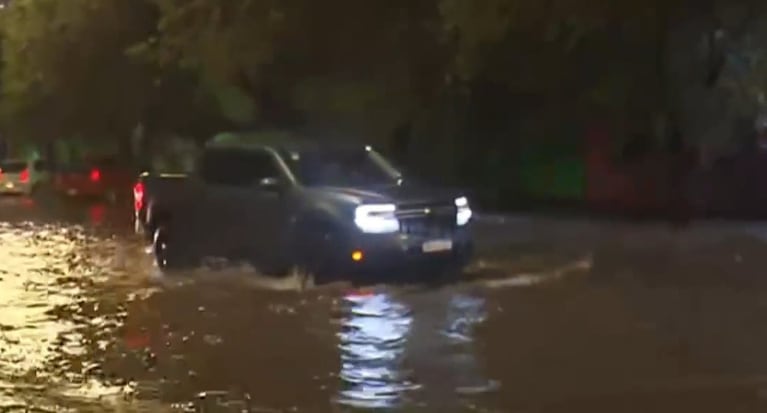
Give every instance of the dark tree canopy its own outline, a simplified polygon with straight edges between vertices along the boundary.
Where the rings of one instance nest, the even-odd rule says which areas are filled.
[[[139,123],[152,132],[202,135],[221,128],[284,127],[312,128],[322,134],[362,133],[384,137],[445,105],[446,95],[482,83],[497,85],[512,94],[533,96],[553,113],[562,113],[564,108],[598,107],[631,113],[680,110],[688,86],[673,79],[675,33],[669,29],[694,18],[704,22],[704,31],[726,23],[716,1],[696,8],[688,0],[644,1],[566,0],[546,3],[534,0],[326,0],[15,0],[2,10],[2,126],[25,138],[50,139],[72,136],[100,139],[127,136]],[[686,77],[713,88],[728,68],[722,54],[712,54],[709,67]],[[762,90],[759,74],[750,77],[751,90]],[[754,93],[740,88],[741,94],[753,100]],[[696,53],[688,38],[687,54]]]

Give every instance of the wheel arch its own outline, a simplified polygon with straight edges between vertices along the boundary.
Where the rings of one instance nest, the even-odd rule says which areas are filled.
[[[160,225],[169,225],[172,220],[172,215],[168,209],[152,200],[147,204],[146,211],[145,224],[149,233],[153,233]]]

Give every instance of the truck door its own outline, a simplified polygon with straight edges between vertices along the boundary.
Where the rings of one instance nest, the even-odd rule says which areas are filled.
[[[209,184],[208,203],[213,216],[209,218],[218,224],[210,231],[215,234],[214,247],[226,254],[242,254],[244,258],[263,260],[276,251],[273,242],[278,236],[283,220],[283,201],[278,191],[259,185],[264,179],[269,178],[279,181],[284,179],[273,154],[269,150],[235,149],[210,149],[204,158],[202,171],[203,179]]]
[[[200,165],[200,177],[205,185],[204,189],[195,200],[195,208],[202,212],[195,217],[201,222],[195,222],[194,226],[199,229],[201,233],[197,235],[205,245],[204,250],[213,255],[227,255],[234,251],[237,245],[237,236],[231,232],[238,227],[235,226],[236,208],[235,202],[237,192],[242,190],[241,178],[235,166],[231,161],[232,155],[229,150],[209,149],[203,155]]]
[[[247,217],[243,222],[242,228],[246,231],[243,238],[247,257],[267,266],[277,261],[280,253],[279,242],[280,236],[285,227],[285,221],[289,211],[283,191],[287,182],[287,178],[278,164],[276,156],[272,152],[265,150],[252,150],[243,152],[244,162],[244,168],[248,173],[249,188],[241,193],[240,204],[243,216]]]

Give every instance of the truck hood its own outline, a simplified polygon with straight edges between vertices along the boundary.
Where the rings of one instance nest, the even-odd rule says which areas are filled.
[[[317,188],[317,190],[343,198],[355,203],[385,203],[406,204],[437,203],[452,203],[455,198],[461,196],[461,192],[456,190],[423,186],[414,184],[408,185],[397,185],[377,186],[362,188],[338,187],[327,186]]]

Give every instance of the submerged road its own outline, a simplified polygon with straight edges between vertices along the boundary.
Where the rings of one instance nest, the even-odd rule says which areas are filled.
[[[348,412],[381,409],[409,412],[613,412],[767,412],[767,224],[704,223],[679,232],[665,226],[516,217],[484,219],[478,227],[481,255],[462,281],[442,287],[381,285],[360,290],[341,283],[306,289],[299,280],[264,277],[247,268],[203,269],[166,276],[156,270],[142,245],[131,235],[128,212],[102,206],[12,198],[0,199],[0,412],[54,412]]]

